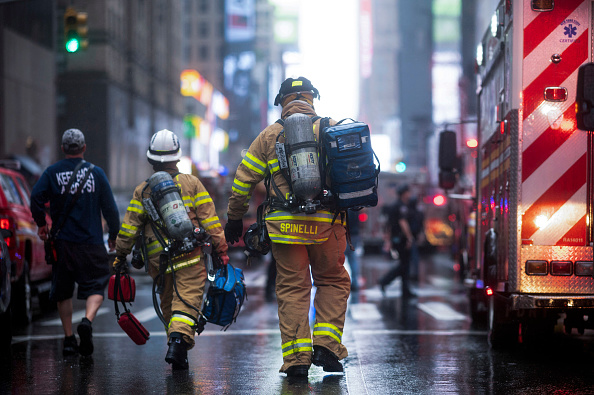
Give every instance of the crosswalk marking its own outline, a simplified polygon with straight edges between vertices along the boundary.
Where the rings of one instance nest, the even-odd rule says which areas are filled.
[[[144,309],[136,313],[135,311],[134,315],[138,321],[143,322],[147,322],[157,317],[154,307],[148,307]]]
[[[438,302],[426,302],[424,303],[419,303],[417,306],[418,308],[426,313],[439,320],[465,320],[466,316],[458,312],[453,309],[448,305],[444,303]]]
[[[40,323],[41,326],[61,326],[62,324],[60,318],[55,319],[41,322]],[[85,316],[85,310],[81,310],[73,313],[72,318],[72,322],[78,322],[82,320]],[[105,307],[101,307],[97,312],[97,316],[104,314],[105,314],[111,311],[109,308]]]
[[[382,316],[378,309],[376,305],[371,303],[359,303],[355,304],[350,304],[349,309],[352,318],[357,321],[361,321],[370,320],[368,321],[377,320],[381,320]]]

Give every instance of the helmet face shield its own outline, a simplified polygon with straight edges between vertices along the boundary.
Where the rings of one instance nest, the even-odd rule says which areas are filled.
[[[177,161],[182,157],[182,152],[178,137],[171,131],[164,129],[154,134],[151,139],[147,153],[147,158],[157,162],[170,162]]]

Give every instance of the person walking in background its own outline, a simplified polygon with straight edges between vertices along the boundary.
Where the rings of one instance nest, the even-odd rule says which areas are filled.
[[[359,261],[357,251],[357,249],[360,244],[360,229],[359,212],[357,211],[347,210],[347,222],[350,236],[350,240],[353,250],[352,250],[350,245],[347,245],[345,253],[351,272],[351,291],[356,292],[359,290],[359,285],[358,281],[359,273]]]
[[[410,189],[408,185],[404,184],[397,189],[398,198],[394,205],[387,208],[386,213],[388,218],[386,231],[389,234],[391,247],[397,250],[399,256],[398,260],[398,264],[391,269],[378,281],[381,291],[385,296],[385,287],[398,277],[402,277],[402,297],[406,298],[416,296],[412,291],[410,287],[410,255],[414,237],[411,231],[409,223],[409,211]]]
[[[414,238],[411,249],[410,266],[410,276],[413,281],[418,281],[419,277],[419,247],[424,239],[424,218],[425,220],[424,212],[418,207],[418,196],[412,196],[409,202],[409,209],[408,220],[411,232]]]
[[[107,177],[102,169],[84,161],[84,154],[87,148],[83,133],[77,129],[68,129],[63,134],[61,147],[66,157],[47,168],[33,188],[31,199],[31,209],[33,217],[38,226],[38,236],[45,241],[51,235],[55,240],[57,259],[52,268],[52,282],[49,299],[56,302],[65,335],[63,351],[66,356],[79,352],[84,356],[91,355],[94,349],[92,338],[92,322],[104,299],[104,291],[110,276],[109,258],[103,241],[102,214],[109,228],[108,244],[110,251],[114,251],[116,238],[119,228],[119,213]],[[77,299],[86,300],[85,316],[77,328],[80,339],[80,347],[72,331],[73,297],[75,283],[78,284]],[[50,230],[46,222],[45,205],[50,202],[50,215],[54,229]],[[85,180],[84,185],[79,185]]]

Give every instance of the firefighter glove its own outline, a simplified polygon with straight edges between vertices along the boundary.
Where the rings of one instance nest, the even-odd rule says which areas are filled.
[[[223,265],[227,265],[229,261],[229,258],[227,254],[224,254],[219,256],[220,263]]]
[[[243,219],[235,220],[229,219],[226,225],[224,230],[226,241],[231,244],[238,242],[243,232]]]
[[[126,257],[120,256],[116,256],[113,263],[113,267],[115,271],[125,272],[127,269],[127,262]]]

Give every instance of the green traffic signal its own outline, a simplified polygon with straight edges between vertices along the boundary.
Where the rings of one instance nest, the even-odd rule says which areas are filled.
[[[67,40],[65,45],[66,49],[69,53],[73,53],[77,51],[80,47],[80,43],[78,39],[73,37]]]

